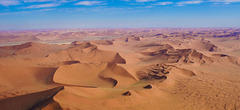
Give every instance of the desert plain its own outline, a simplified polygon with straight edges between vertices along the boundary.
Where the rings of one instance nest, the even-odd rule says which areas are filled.
[[[234,28],[168,28],[158,29],[153,28],[151,29],[83,29],[27,31],[0,31],[0,110],[240,110],[240,29]]]

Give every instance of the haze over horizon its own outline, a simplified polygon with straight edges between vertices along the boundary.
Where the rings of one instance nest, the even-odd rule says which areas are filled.
[[[96,0],[92,1],[84,0],[0,0],[0,30],[20,30],[43,29],[54,29],[77,28],[136,28],[159,27],[240,27],[240,21],[239,23],[240,16],[239,12],[240,8],[240,0],[184,0],[180,1],[176,0]]]

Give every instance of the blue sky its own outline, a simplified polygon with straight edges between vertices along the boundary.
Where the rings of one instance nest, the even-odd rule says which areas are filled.
[[[78,28],[136,28],[159,27],[187,27],[185,28],[194,27],[240,27],[240,0],[0,0],[0,30],[20,30],[43,29],[55,29]]]

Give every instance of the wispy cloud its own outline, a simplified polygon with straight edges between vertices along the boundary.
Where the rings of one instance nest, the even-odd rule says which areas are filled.
[[[39,8],[47,8],[56,7],[60,5],[61,4],[55,3],[50,3],[48,4],[44,4],[36,5],[32,5],[24,8],[26,8],[26,9]]]
[[[69,2],[78,1],[76,0],[62,0],[58,1],[61,3],[65,3]]]
[[[177,2],[178,7],[179,6],[182,6],[192,4],[199,4],[204,2],[201,0],[193,0],[191,1],[187,1]]]
[[[28,3],[41,2],[49,2],[62,3],[71,2],[76,1],[78,0],[23,0],[23,2]]]
[[[219,3],[229,4],[232,3],[240,2],[240,0],[209,0],[210,2]]]
[[[0,0],[0,5],[6,6],[17,5],[21,3],[17,0]]]
[[[9,12],[2,12],[4,13],[0,12],[0,16],[3,15],[14,15],[21,14],[34,13],[39,12],[37,13],[44,12],[53,10],[55,9],[41,9],[37,10],[25,11]]]
[[[169,5],[174,3],[172,2],[158,2],[156,3],[151,5]]]
[[[148,2],[155,1],[157,0],[136,0],[136,2]]]
[[[87,6],[98,5],[102,4],[104,2],[98,1],[81,1],[75,4],[76,5],[83,5]]]
[[[56,1],[54,0],[23,0],[23,2],[27,2],[25,3],[32,2],[43,2]]]

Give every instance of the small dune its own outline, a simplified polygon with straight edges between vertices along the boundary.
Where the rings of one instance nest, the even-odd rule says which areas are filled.
[[[163,80],[167,79],[167,74],[169,74],[171,69],[171,67],[167,65],[163,64],[155,64],[157,65],[152,65],[144,68],[140,71],[137,72],[138,78],[141,80]]]
[[[208,57],[201,53],[193,49],[175,49],[169,45],[161,45],[159,46],[154,46],[146,49],[141,52],[143,55],[150,56],[149,58],[145,59],[146,60],[154,60],[152,59],[166,60],[163,62],[175,63],[179,62],[188,63],[198,63],[202,64],[207,63],[211,63],[212,61],[210,57]]]
[[[49,53],[56,52],[60,50],[62,50],[62,46],[47,44],[40,43],[34,42],[28,42],[20,45],[10,46],[0,47],[0,50],[3,49],[6,51],[4,52],[8,52],[8,56],[14,55],[15,56],[23,56],[23,55],[31,57],[40,57],[48,55]]]
[[[113,41],[109,40],[98,40],[96,41],[92,41],[95,43],[99,45],[113,45]]]
[[[238,61],[240,61],[238,57],[226,55],[227,54],[212,54],[213,58],[214,56],[215,61],[222,63],[230,63],[238,65],[240,65],[240,62]]]
[[[79,61],[83,63],[97,63],[110,62],[123,64],[126,63],[125,59],[122,58],[119,54],[119,53],[108,51],[101,50],[97,48],[97,46],[87,42],[83,42],[85,43],[74,44],[74,46],[64,50],[54,53],[48,55],[44,60],[46,62],[52,63],[54,64],[58,64],[65,61]]]
[[[189,70],[177,67],[177,66],[162,64],[154,64],[156,65],[151,65],[143,68],[139,71],[137,73],[138,78],[141,80],[158,80],[162,81],[167,80],[168,75],[171,74],[181,74],[187,76],[193,76],[197,75],[193,72]],[[146,88],[148,88],[147,86]]]

